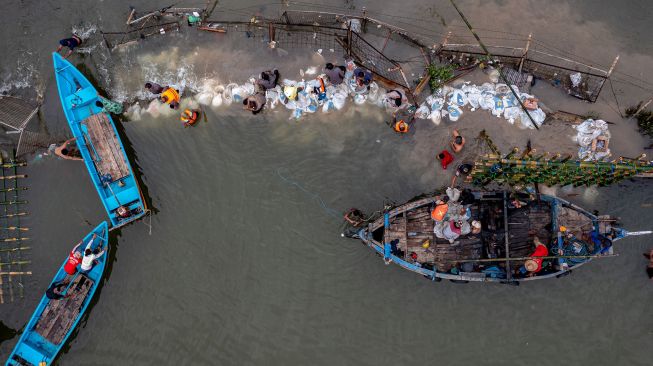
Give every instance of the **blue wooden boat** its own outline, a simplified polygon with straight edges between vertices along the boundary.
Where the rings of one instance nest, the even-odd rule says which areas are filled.
[[[386,264],[393,263],[434,281],[446,279],[456,282],[495,282],[518,284],[523,281],[562,277],[597,258],[613,256],[613,243],[627,236],[648,234],[652,231],[630,232],[617,226],[617,220],[606,215],[599,216],[560,198],[542,194],[537,198],[524,194],[510,194],[500,191],[471,192],[466,190],[458,202],[450,203],[443,220],[435,222],[432,215],[437,202],[447,195],[440,194],[421,196],[401,205],[387,208],[378,218],[364,218],[360,211],[353,209],[345,217],[350,224],[344,235],[357,238],[383,258]],[[548,254],[542,255],[541,264],[536,271],[530,272],[525,269],[526,262],[533,259],[536,242],[545,244]],[[443,226],[453,222],[461,223],[458,237],[444,235]],[[476,233],[468,223],[475,220],[481,225]]]
[[[54,68],[60,98],[63,110],[93,183],[96,188],[105,209],[110,219],[111,225],[116,228],[138,219],[146,214],[146,207],[138,184],[112,119],[108,113],[102,111],[102,107],[95,104],[101,101],[95,88],[71,63],[64,59],[57,53],[53,53]]]
[[[55,276],[50,286],[63,283],[65,290],[62,294],[68,295],[64,299],[52,300],[44,295],[29,322],[25,327],[23,333],[6,363],[7,366],[28,365],[41,366],[51,364],[56,357],[84,314],[102,278],[108,254],[108,225],[104,221],[84,238],[77,250],[82,253],[92,239],[91,249],[102,249],[106,252],[96,259],[97,263],[86,273],[78,272],[74,275],[70,275],[65,272],[64,267],[68,260],[67,256]]]

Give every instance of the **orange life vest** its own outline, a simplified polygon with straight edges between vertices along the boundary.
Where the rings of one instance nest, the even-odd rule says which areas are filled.
[[[409,131],[409,125],[405,122],[402,120],[395,122],[394,129],[395,131],[401,133],[405,133]]]
[[[177,102],[177,104],[180,100],[180,96],[177,90],[173,89],[174,88],[169,87],[161,93],[161,101],[165,103],[169,104],[173,102]]]
[[[431,215],[432,219],[436,221],[442,221],[447,213],[448,209],[448,204],[444,203],[446,204],[435,205],[437,206],[432,210]]]
[[[197,121],[199,114],[197,111],[192,111],[189,109],[187,109],[182,112],[180,119],[184,124],[185,125],[190,126],[194,125]]]

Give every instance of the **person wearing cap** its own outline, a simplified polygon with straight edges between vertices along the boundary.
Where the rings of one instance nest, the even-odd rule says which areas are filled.
[[[472,230],[471,229],[471,234],[476,235],[480,233],[482,228],[481,222],[477,220],[473,220],[471,224]]]
[[[464,137],[462,137],[457,129],[454,129],[452,133],[453,138],[450,144],[454,153],[457,153],[461,151],[465,143],[465,141]]]
[[[549,253],[548,248],[540,240],[536,235],[533,239],[535,246],[535,251],[528,256],[532,258],[525,261],[523,268],[521,271],[522,273],[527,272],[527,276],[533,276],[537,273],[541,271],[542,267],[543,260],[541,257],[547,256]]]

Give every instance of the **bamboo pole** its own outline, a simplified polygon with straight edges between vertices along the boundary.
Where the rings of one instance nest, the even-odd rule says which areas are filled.
[[[19,238],[12,238],[0,239],[0,242],[9,242],[24,241],[29,240],[29,238],[23,237]]]
[[[521,75],[523,64],[529,50],[532,38],[532,33],[530,33],[528,37],[527,43],[525,48],[522,54],[522,56],[520,60],[518,71]]]
[[[29,228],[13,226],[8,226],[10,227],[0,227],[0,230],[12,230],[25,231],[29,231]]]
[[[13,252],[21,250],[28,250],[32,248],[28,247],[16,247],[18,248],[1,249],[0,248],[0,252]]]
[[[0,218],[9,218],[14,217],[25,216],[29,214],[30,213],[25,212],[21,212],[19,213],[13,214],[9,214],[0,216]]]
[[[525,113],[528,117],[535,129],[539,130],[538,126],[533,119],[529,111],[525,107],[519,96],[516,93],[510,82],[508,82],[503,72],[499,66],[497,70],[502,81],[507,85],[515,99],[517,100],[520,106]],[[492,55],[484,44],[467,19],[457,6],[454,1],[455,0],[450,0],[451,3],[471,32],[483,50],[490,59],[494,58]]]
[[[0,263],[0,266],[14,265],[18,265],[29,264],[32,262],[30,261],[14,261],[10,262]]]
[[[32,272],[30,271],[22,271],[24,272],[16,271],[13,271],[9,272],[0,272],[0,276],[7,275],[7,276],[24,275],[32,275]],[[1,297],[2,291],[0,288],[0,299]],[[0,286],[2,283],[0,279],[0,281]],[[0,303],[2,303],[1,301]]]
[[[619,254],[606,254],[604,255],[581,255],[571,256],[573,255],[565,256],[547,256],[527,257],[499,258],[477,259],[451,260],[449,262],[461,263],[470,262],[491,262],[514,261],[523,261],[533,259],[587,259],[596,258],[615,257]]]

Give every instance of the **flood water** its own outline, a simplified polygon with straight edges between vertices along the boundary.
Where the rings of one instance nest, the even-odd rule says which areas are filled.
[[[504,152],[530,139],[538,151],[575,151],[571,127],[544,125],[540,131],[523,131],[484,112],[466,112],[457,123],[420,121],[411,135],[400,137],[385,125],[388,114],[372,106],[357,107],[350,102],[343,111],[289,120],[290,112],[279,108],[253,117],[236,105],[205,109],[208,118],[192,129],[183,129],[176,115],[153,106],[145,113],[130,113],[118,123],[135,169],[140,172],[154,215],[113,233],[104,281],[81,325],[56,363],[62,365],[396,365],[401,364],[496,365],[567,363],[577,365],[650,365],[653,336],[653,284],[646,278],[643,254],[653,243],[650,237],[630,237],[615,245],[619,256],[595,261],[565,278],[525,283],[518,287],[504,285],[435,283],[395,266],[388,266],[358,241],[342,238],[340,213],[354,206],[368,213],[381,209],[385,199],[399,203],[447,184],[452,176],[438,167],[433,156],[444,147],[454,126],[469,138],[465,160],[482,150],[472,137],[485,128]],[[530,1],[458,1],[458,5],[482,34],[533,34],[537,39],[608,67],[618,53],[621,58],[615,80],[632,80],[623,74],[653,81],[653,44],[649,41],[653,6],[649,1]],[[284,77],[299,79],[299,69],[325,62],[311,50],[295,50],[286,55],[218,36],[186,29],[182,34],[148,40],[105,59],[101,43],[89,45],[90,54],[73,54],[71,62],[85,67],[101,88],[116,100],[133,97],[146,79],[168,78],[193,90],[209,79],[216,83],[240,82],[263,69],[278,67]],[[29,157],[28,174],[32,275],[24,280],[25,298],[1,306],[0,359],[6,359],[19,337],[10,331],[22,329],[70,248],[106,216],[83,164],[39,155]],[[55,91],[50,52],[73,30],[121,30],[131,4],[142,10],[169,5],[151,1],[136,4],[126,1],[9,1],[2,15],[2,90],[36,90],[43,95],[42,123],[52,134],[68,129]],[[626,229],[653,230],[653,190],[647,181],[637,179],[608,188],[546,189],[591,210],[620,217]],[[417,1],[409,6],[402,2],[345,0],[297,7],[301,9],[358,12],[365,6],[370,14],[402,27],[442,34],[445,29],[467,32],[448,1]],[[603,92],[597,104],[580,103],[559,90],[537,84],[533,92],[550,107],[581,113],[593,110],[612,123],[610,148],[615,156],[636,156],[651,142],[637,134],[635,121],[620,119],[612,93]],[[213,18],[242,20],[253,14],[278,15],[279,6],[249,0],[221,2]],[[651,93],[617,81],[613,86],[622,108],[650,98]],[[176,6],[203,5],[204,1],[188,2]],[[327,61],[339,61],[338,54],[327,55]]]

